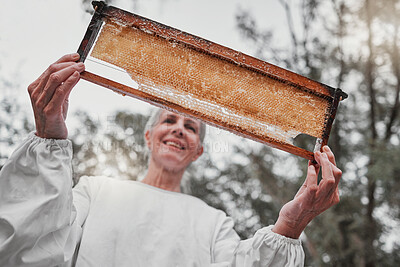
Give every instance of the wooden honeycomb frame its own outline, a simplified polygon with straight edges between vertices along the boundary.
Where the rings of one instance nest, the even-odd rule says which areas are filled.
[[[311,160],[313,159],[313,152],[293,145],[287,137],[294,134],[303,133],[317,138],[316,151],[327,143],[339,102],[348,95],[341,91],[234,50],[114,7],[96,1],[92,3],[96,9],[78,52],[83,63],[91,50],[94,57],[125,69],[140,86],[136,89],[87,71],[82,74],[82,78],[120,93],[132,96],[158,106],[197,118],[208,123],[246,137]],[[183,72],[190,67],[200,71],[200,75],[190,76],[190,72]],[[207,62],[210,66],[201,65],[197,62]],[[119,60],[121,53],[127,60]],[[229,80],[230,89],[223,80]],[[128,51],[119,51],[122,46]],[[170,80],[171,75],[177,75]],[[210,86],[203,86],[206,82]],[[152,50],[151,46],[157,46]],[[213,74],[219,70],[219,74]]]

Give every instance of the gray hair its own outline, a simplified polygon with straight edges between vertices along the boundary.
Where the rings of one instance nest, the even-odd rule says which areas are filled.
[[[157,108],[152,110],[150,117],[147,122],[145,127],[144,132],[145,133],[148,131],[150,131],[159,123],[160,119],[163,109]],[[204,122],[198,121],[200,122],[199,135],[200,140],[200,144],[204,144],[203,143],[206,133],[206,124],[202,123]]]

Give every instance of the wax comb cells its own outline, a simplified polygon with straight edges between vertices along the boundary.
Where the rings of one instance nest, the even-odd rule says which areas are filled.
[[[124,69],[139,86],[138,90],[151,97],[151,102],[166,108],[190,115],[233,132],[307,158],[312,158],[312,152],[295,147],[292,142],[294,137],[299,134],[306,134],[326,143],[339,100],[347,96],[339,89],[334,89],[241,53],[189,34],[115,8],[104,6],[101,17],[104,22],[91,53],[92,57]]]

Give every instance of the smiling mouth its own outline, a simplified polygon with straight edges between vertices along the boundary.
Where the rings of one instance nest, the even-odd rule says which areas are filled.
[[[184,147],[174,142],[170,141],[164,141],[163,143],[166,145],[174,147],[180,149],[180,150],[184,150]]]

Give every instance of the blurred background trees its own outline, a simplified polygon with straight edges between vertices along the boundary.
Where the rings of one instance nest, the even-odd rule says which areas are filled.
[[[274,59],[274,63],[311,78],[345,90],[351,96],[341,105],[329,144],[335,152],[339,166],[345,173],[341,184],[342,192],[341,204],[327,212],[316,220],[306,231],[305,245],[310,256],[308,262],[316,265],[351,266],[394,266],[398,248],[388,249],[387,243],[389,238],[395,238],[389,234],[394,221],[398,224],[399,194],[388,188],[398,188],[400,180],[398,175],[399,151],[399,66],[399,1],[366,1],[353,2],[336,0],[326,1],[303,0],[297,7],[291,1],[279,0],[287,15],[288,34],[291,40],[291,46],[283,49],[273,41],[273,32],[267,28],[257,27],[257,23],[245,9],[237,13],[238,28],[255,46],[258,54],[268,60]],[[293,24],[294,16],[300,16],[299,24]]]
[[[17,97],[14,93],[14,89],[22,86],[18,82],[18,74],[16,74],[12,77],[5,77],[1,72],[4,67],[0,63],[0,86],[1,90],[0,99],[0,170],[5,162],[22,138],[24,138],[32,129],[33,125],[16,100]]]
[[[331,135],[329,144],[336,154],[338,166],[345,172],[341,183],[341,203],[317,218],[308,226],[302,238],[307,257],[306,266],[396,266],[400,260],[399,226],[400,222],[400,142],[399,95],[400,87],[399,36],[400,0],[327,1],[305,0],[297,1],[277,0],[286,16],[286,23],[278,30],[260,24],[244,3],[235,13],[238,32],[257,57],[331,86],[342,88],[350,97],[341,103]],[[215,155],[215,142],[222,142],[212,133],[206,140],[206,153],[197,163],[190,166],[185,178],[184,191],[199,197],[211,205],[224,210],[235,219],[237,232],[244,238],[252,236],[256,230],[275,221],[282,205],[293,197],[305,178],[307,161],[239,137],[232,137],[227,150]],[[72,115],[80,125],[69,134],[74,143],[74,156],[73,165],[76,179],[83,175],[102,175],[135,180],[144,175],[147,159],[142,132],[147,116],[124,110],[109,114],[106,121],[95,119],[92,114],[82,111]],[[13,100],[12,88],[22,86],[7,77],[0,76],[1,91],[0,100],[0,167],[24,135],[33,129],[32,121]],[[286,35],[289,42],[284,44],[277,42],[277,36]],[[91,10],[87,0],[82,0],[82,9]],[[132,1],[132,8],[139,7],[140,0]],[[116,0],[107,2],[118,5]]]

